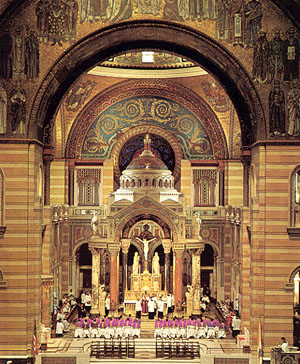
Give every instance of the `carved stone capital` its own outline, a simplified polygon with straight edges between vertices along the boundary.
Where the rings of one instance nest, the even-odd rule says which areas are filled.
[[[162,239],[162,243],[164,251],[165,254],[169,254],[171,250],[172,244],[171,240],[169,239]]]
[[[99,255],[101,251],[101,249],[93,247],[94,246],[90,246],[87,248],[91,251],[92,255]]]
[[[45,146],[43,150],[43,159],[45,163],[50,163],[54,158],[54,150],[53,152],[54,148],[51,146]]]
[[[191,250],[193,251],[193,255],[196,256],[201,256],[201,255],[205,248],[204,244],[203,246],[200,247],[196,249]]]
[[[130,247],[130,243],[131,239],[123,239],[121,240],[121,244],[122,252],[124,253],[128,253],[129,247]]]
[[[242,148],[242,150],[241,161],[243,165],[249,167],[251,162],[251,151],[249,147],[246,147]]]
[[[115,248],[110,248],[108,249],[111,257],[117,257],[119,253],[120,249],[121,248],[117,248],[113,247]]]
[[[176,258],[182,258],[184,253],[184,249],[174,249],[174,253]]]

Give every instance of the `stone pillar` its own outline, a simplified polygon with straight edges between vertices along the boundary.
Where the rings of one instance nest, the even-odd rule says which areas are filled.
[[[217,296],[216,298],[218,302],[223,301],[225,296],[224,287],[224,259],[222,259],[219,257],[218,256],[216,266],[217,264]]]
[[[165,291],[166,289],[169,293],[171,291],[170,288],[170,258],[171,244],[171,240],[167,239],[164,239],[162,243],[165,255]]]
[[[76,285],[75,289],[75,293],[76,297],[79,297],[80,295],[80,272],[79,255],[79,249],[76,253],[76,259],[75,276],[76,277],[75,279]]]
[[[93,247],[89,247],[90,252],[91,250],[92,256],[92,303],[91,314],[99,314],[99,306],[98,302],[99,292],[99,286],[100,266],[100,249],[95,248]]]
[[[193,312],[191,312],[195,315],[200,315],[201,313],[200,307],[201,291],[201,254],[204,249],[204,247],[202,247],[198,249],[193,249],[192,260],[192,284],[194,292],[193,303]]]
[[[124,302],[125,296],[125,291],[127,288],[127,266],[128,256],[128,252],[123,252],[123,259],[122,276],[122,297]]]
[[[217,256],[215,253],[214,258],[214,264],[213,281],[213,286],[214,288],[212,296],[215,298],[217,298],[217,274],[218,276],[217,269]]]
[[[192,286],[195,287],[201,287],[201,254],[204,249],[205,248],[200,248],[198,249],[193,249],[192,252]]]
[[[246,147],[242,148],[242,154],[241,159],[243,166],[244,170],[243,171],[243,205],[247,207],[249,207],[249,176],[251,160],[251,151],[249,147]]]
[[[100,282],[98,283],[102,284],[105,284],[105,263],[104,252],[104,248],[100,256]]]
[[[184,250],[182,249],[176,249],[175,251],[174,249],[175,259],[175,268],[176,266],[175,275],[175,303],[176,311],[178,312],[182,311],[182,306],[183,294],[182,290],[183,290],[182,278],[183,264],[183,256]]]
[[[50,168],[51,162],[54,158],[53,153],[53,147],[49,146],[45,146],[43,151],[44,171],[44,205],[50,205]]]
[[[70,257],[72,258],[69,258],[69,275],[70,273],[69,280],[69,292],[71,288],[74,295],[76,295],[76,289],[75,285],[76,279],[76,269],[75,264],[76,266],[76,261],[74,257]]]
[[[69,167],[69,205],[72,206],[74,205],[74,178],[75,164],[75,160],[70,160],[68,165]]]
[[[130,245],[130,239],[122,239],[122,240],[121,244],[123,257],[122,258],[123,263],[122,270],[122,296],[123,302],[125,299],[125,292],[127,289],[127,273],[128,265],[127,267],[128,259],[128,252]]]
[[[219,200],[218,202],[219,206],[224,206],[224,173],[225,165],[223,161],[219,161]]]
[[[53,277],[44,277],[42,276],[41,280],[42,288],[41,297],[42,295],[41,304],[41,323],[45,325],[48,329],[51,325],[51,306],[52,302],[51,291],[51,286],[53,286],[54,280],[53,282]]]
[[[114,249],[109,249],[110,253],[110,289],[111,307],[111,311],[112,313],[118,309],[118,290],[117,281],[118,263],[117,265],[118,260],[119,248],[112,248]]]

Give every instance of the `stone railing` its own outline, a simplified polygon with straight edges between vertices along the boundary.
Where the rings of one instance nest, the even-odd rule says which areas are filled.
[[[271,364],[296,364],[300,363],[300,352],[298,348],[296,347],[290,347],[288,352],[283,352],[280,347],[271,347]]]

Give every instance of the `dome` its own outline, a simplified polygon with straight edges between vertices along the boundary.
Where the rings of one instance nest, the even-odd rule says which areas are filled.
[[[167,167],[163,161],[159,158],[155,156],[151,150],[144,150],[140,156],[131,161],[129,165],[127,166],[127,170],[139,170],[143,169],[150,170],[148,169],[164,171],[169,171]]]
[[[144,139],[144,149],[141,155],[131,161],[127,167],[122,173],[120,180],[120,184],[121,188],[167,188],[174,188],[174,179],[171,172],[160,158],[155,156],[151,150],[150,146],[151,144],[151,140],[147,134]]]

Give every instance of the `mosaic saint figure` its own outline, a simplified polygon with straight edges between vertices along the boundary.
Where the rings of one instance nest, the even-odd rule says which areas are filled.
[[[292,83],[292,87],[288,93],[287,97],[288,119],[288,129],[287,134],[291,136],[299,136],[300,134],[300,95],[299,80],[293,80]]]
[[[284,42],[283,48],[284,64],[284,81],[289,81],[294,80],[299,78],[299,51],[300,53],[299,45],[299,41],[296,36],[296,32],[294,28],[292,28],[288,30],[287,38]]]
[[[216,14],[216,0],[202,0],[202,15],[203,19],[207,19],[207,18],[212,20],[216,19],[217,15]]]
[[[24,75],[25,63],[25,43],[21,28],[17,28],[14,35],[13,34],[12,48],[11,53],[12,57],[13,77],[16,78],[20,78]]]
[[[76,40],[76,30],[78,14],[78,4],[77,0],[64,0],[65,8],[65,40],[72,42]],[[102,0],[98,2],[100,3],[104,2]]]
[[[269,124],[270,136],[285,136],[286,131],[285,128],[285,101],[284,94],[280,87],[280,80],[275,80],[271,91],[269,95]]]
[[[12,126],[12,130],[13,134],[25,134],[26,108],[26,94],[25,90],[21,87],[20,80],[18,80],[16,86],[12,91],[10,97],[11,106]]]
[[[280,80],[282,75],[283,69],[283,47],[284,43],[280,36],[280,29],[276,28],[273,31],[274,35],[273,39],[270,42],[269,65],[269,75],[270,81],[275,80]]]
[[[80,0],[80,22],[82,23],[86,21],[89,21],[94,22],[92,21],[106,20],[107,18],[107,11],[109,8],[109,0]]]
[[[244,14],[246,22],[245,27],[245,41],[247,45],[251,47],[255,46],[258,34],[262,27],[262,23],[263,11],[262,6],[260,2],[256,0],[250,0],[246,5],[244,9]]]
[[[49,23],[48,25],[49,10],[48,6],[49,2],[48,0],[39,0],[36,6],[36,14],[37,22],[38,36],[40,41],[43,42],[48,42],[48,31]]]
[[[7,96],[6,92],[0,83],[0,134],[4,134],[6,131],[7,113]]]
[[[35,35],[35,31],[27,29],[28,35],[25,39],[25,74],[28,80],[29,79],[34,79],[39,77],[39,43],[38,39]]]
[[[231,18],[232,26],[231,24],[232,32],[232,39],[233,46],[240,45],[238,46],[244,47],[244,17],[242,11],[242,3],[238,0],[232,0],[231,5]]]
[[[231,1],[229,0],[218,0],[217,5],[217,9],[216,30],[216,38],[220,40],[230,40],[231,38],[231,12],[232,8]]]
[[[62,43],[60,43],[64,40],[65,32],[65,27],[64,29],[65,24],[64,19],[65,21],[65,12],[64,14],[65,9],[64,5],[58,0],[53,0],[53,1],[49,6],[49,40],[52,41],[52,45],[53,47],[56,43],[57,44],[62,47]]]
[[[269,53],[270,49],[268,40],[266,38],[266,32],[262,31],[260,31],[259,36],[256,42],[254,47],[253,62],[253,77],[254,81],[261,83],[265,83],[268,82],[269,75],[268,71],[269,67]]]

